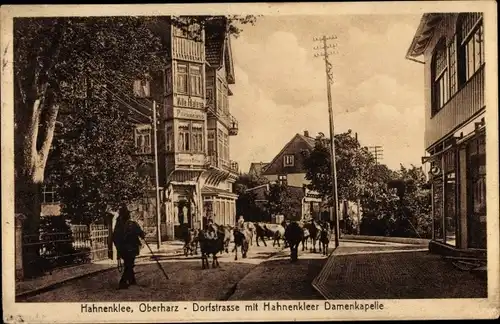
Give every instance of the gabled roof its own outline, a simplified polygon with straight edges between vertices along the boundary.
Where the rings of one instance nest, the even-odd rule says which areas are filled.
[[[444,14],[438,13],[425,13],[422,17],[419,25],[409,48],[406,55],[406,58],[412,58],[421,56],[425,51],[431,40],[437,27],[442,20]]]
[[[254,162],[250,164],[249,174],[252,169],[256,170],[254,171],[259,174],[264,171],[266,166],[270,164],[268,163],[264,163],[262,162],[258,163]]]
[[[263,174],[267,174],[266,173],[269,169],[277,160],[287,149],[290,145],[296,141],[301,141],[305,142],[308,147],[312,150],[315,146],[315,139],[307,136],[302,135],[297,133],[281,150],[266,167],[267,168],[263,170]]]

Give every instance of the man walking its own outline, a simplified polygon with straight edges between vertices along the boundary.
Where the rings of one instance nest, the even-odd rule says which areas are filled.
[[[123,259],[124,265],[123,273],[119,283],[119,289],[126,289],[130,285],[136,284],[135,274],[133,269],[135,264],[135,259],[139,254],[141,243],[139,238],[145,239],[145,234],[139,225],[134,221],[130,219],[130,212],[126,206],[127,205],[122,205],[119,210],[119,214],[113,234],[113,241],[117,250],[118,258]]]

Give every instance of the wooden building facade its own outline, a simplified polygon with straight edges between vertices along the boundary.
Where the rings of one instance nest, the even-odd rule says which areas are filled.
[[[442,252],[471,252],[483,254],[486,248],[486,153],[484,83],[485,66],[483,13],[430,13],[423,16],[407,54],[407,58],[414,60],[423,55],[423,68],[425,72],[425,126],[424,139],[428,156],[422,158],[423,163],[430,163],[430,177],[432,185],[433,234],[431,247]]]

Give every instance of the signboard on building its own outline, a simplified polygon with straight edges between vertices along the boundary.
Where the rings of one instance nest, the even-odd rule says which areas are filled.
[[[205,101],[203,98],[197,97],[191,97],[183,95],[175,95],[174,98],[174,106],[177,107],[181,107],[197,109],[204,109],[205,107]]]
[[[175,162],[176,164],[195,165],[204,165],[205,163],[205,156],[202,154],[195,154],[177,153],[179,154],[175,154]]]
[[[204,121],[205,119],[205,114],[201,111],[192,109],[180,108],[174,108],[173,113],[173,117],[183,119],[195,120],[199,120]]]

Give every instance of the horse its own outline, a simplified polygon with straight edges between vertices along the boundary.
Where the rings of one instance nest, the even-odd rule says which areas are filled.
[[[249,233],[249,245],[252,246],[253,244],[253,237],[256,229],[254,224],[252,222],[248,222],[244,224]]]
[[[316,253],[316,243],[319,242],[320,237],[321,227],[317,224],[315,220],[311,220],[310,222],[305,225],[305,227],[309,230],[311,241],[312,239],[312,246],[313,244],[312,251],[314,253]],[[319,244],[319,252],[321,252],[321,245]]]
[[[245,229],[243,230],[238,228],[234,228],[233,231],[234,240],[234,244],[235,260],[238,260],[237,256],[238,252],[238,247],[240,247],[241,248],[242,258],[246,258],[249,247],[249,241],[248,237],[250,234],[249,235],[249,230]]]
[[[296,262],[298,259],[298,248],[299,244],[303,241],[303,228],[296,222],[292,222],[286,227],[284,235],[290,249],[291,262]]]
[[[265,239],[265,237],[267,234],[266,230],[267,228],[268,227],[264,228],[261,224],[258,223],[256,223],[254,224],[256,236],[256,245],[259,246],[259,239],[261,239],[264,244],[264,246],[267,246]]]
[[[221,254],[225,251],[227,253],[229,253],[229,246],[231,239],[231,232],[228,226],[213,224],[216,230],[217,234],[217,235],[221,240],[222,243],[219,251]]]
[[[217,231],[214,227],[212,230],[200,230],[198,233],[198,239],[200,247],[202,264],[202,269],[210,268],[208,261],[208,257],[212,254],[212,268],[220,267],[219,266],[217,255],[220,251],[223,244],[222,238],[217,235]]]
[[[323,255],[327,256],[330,237],[329,224],[323,224],[322,228],[321,229],[319,241],[320,243],[320,247],[324,248],[323,249]]]
[[[274,234],[272,235],[273,239],[273,248],[277,242],[278,247],[280,247],[280,239],[286,240],[284,239],[285,229],[282,225],[278,225],[274,231],[270,230]]]

